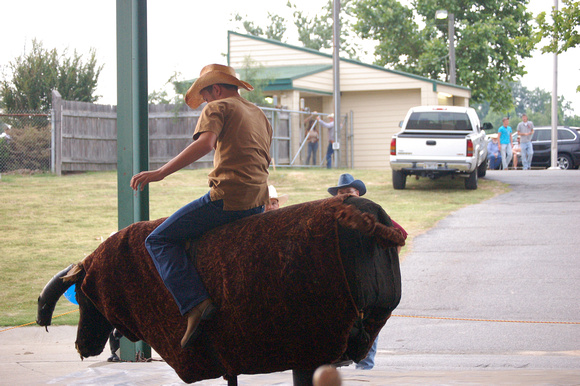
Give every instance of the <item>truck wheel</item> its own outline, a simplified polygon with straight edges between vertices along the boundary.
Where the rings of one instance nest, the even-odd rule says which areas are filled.
[[[476,170],[469,174],[468,178],[465,179],[465,189],[472,190],[473,190],[477,189],[478,181],[478,171]]]
[[[485,177],[488,165],[488,160],[486,159],[481,163],[477,169],[478,178],[480,178]]]
[[[397,190],[404,189],[405,189],[406,183],[406,174],[401,171],[397,171],[393,170],[392,173],[392,178],[393,188]]]

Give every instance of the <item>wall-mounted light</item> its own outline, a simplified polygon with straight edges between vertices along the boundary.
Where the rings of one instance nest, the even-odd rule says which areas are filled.
[[[437,10],[435,14],[435,18],[438,19],[447,19],[448,15],[448,11],[446,10]]]

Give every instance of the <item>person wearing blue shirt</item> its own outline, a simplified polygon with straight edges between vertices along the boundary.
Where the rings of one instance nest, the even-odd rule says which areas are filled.
[[[507,170],[513,155],[512,150],[512,127],[508,126],[509,122],[509,118],[505,117],[502,119],[503,124],[498,130],[499,139],[500,145],[500,150],[502,162],[503,169]]]

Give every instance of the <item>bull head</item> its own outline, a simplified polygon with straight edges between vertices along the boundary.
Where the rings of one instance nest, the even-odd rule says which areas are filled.
[[[37,325],[48,327],[51,323],[54,310],[59,299],[74,283],[77,289],[76,294],[76,299],[79,305],[80,311],[80,315],[75,346],[82,358],[99,355],[103,351],[113,327],[86,296],[80,289],[85,273],[81,263],[79,264],[73,264],[56,274],[47,284],[42,291],[38,299]]]

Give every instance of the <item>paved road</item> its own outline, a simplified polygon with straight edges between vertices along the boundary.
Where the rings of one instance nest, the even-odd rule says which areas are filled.
[[[377,370],[398,368],[408,370],[527,369],[580,370],[580,249],[577,244],[580,237],[580,171],[538,170],[534,171],[489,171],[487,178],[510,184],[513,191],[453,213],[424,235],[415,238],[413,250],[402,263],[403,289],[402,301],[394,314],[449,318],[541,322],[547,323],[523,323],[393,317],[380,334]],[[576,372],[576,382],[580,382],[580,372]],[[574,322],[578,324],[560,324],[556,322]]]

